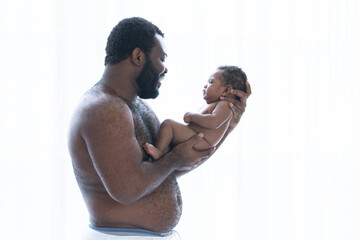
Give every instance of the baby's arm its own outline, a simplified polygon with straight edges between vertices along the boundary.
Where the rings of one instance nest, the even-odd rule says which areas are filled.
[[[188,123],[192,122],[202,127],[212,129],[217,129],[223,124],[230,118],[231,118],[233,114],[230,108],[229,107],[227,102],[223,101],[219,101],[211,114],[191,113],[186,113],[184,116],[184,120],[187,124]]]

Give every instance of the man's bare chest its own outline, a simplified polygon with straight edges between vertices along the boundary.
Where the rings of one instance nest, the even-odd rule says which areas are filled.
[[[143,104],[139,104],[130,108],[132,112],[136,137],[141,147],[146,142],[153,144],[157,141],[156,140],[159,128],[159,122],[156,116],[152,110],[150,108]]]

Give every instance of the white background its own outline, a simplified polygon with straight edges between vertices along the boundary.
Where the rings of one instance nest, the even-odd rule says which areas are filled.
[[[66,138],[69,119],[80,95],[99,80],[103,72],[106,40],[112,28],[122,18],[134,16],[144,17],[160,27],[165,34],[168,54],[167,65],[169,72],[161,88],[160,98],[148,101],[161,120],[170,118],[181,121],[184,112],[197,110],[203,103],[201,90],[209,75],[220,65],[239,65],[247,73],[253,92],[239,126],[210,160],[198,169],[179,180],[184,200],[183,217],[176,228],[183,240],[216,239],[272,240],[353,240],[360,239],[360,76],[359,72],[360,36],[360,2],[356,0],[310,0],[296,1],[270,0],[174,1],[142,1],[0,0],[0,239],[65,239],[77,239],[88,223],[88,215],[74,178],[66,144]]]

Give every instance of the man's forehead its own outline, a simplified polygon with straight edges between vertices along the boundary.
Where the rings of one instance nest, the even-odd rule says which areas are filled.
[[[162,36],[158,34],[155,34],[155,41],[156,43],[155,48],[158,47],[161,52],[166,56],[164,57],[167,57],[167,53],[166,46],[164,40]]]

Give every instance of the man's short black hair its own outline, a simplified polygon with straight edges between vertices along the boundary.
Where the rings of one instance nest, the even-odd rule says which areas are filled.
[[[246,94],[246,85],[247,77],[244,71],[240,68],[236,66],[221,66],[217,69],[223,71],[223,77],[226,85],[230,85],[235,89],[237,89],[245,92]]]
[[[138,47],[148,56],[151,50],[155,44],[155,34],[158,34],[164,37],[164,35],[158,27],[150,22],[142,18],[138,17],[134,17],[121,20],[113,29],[110,34],[107,40],[105,63],[105,65],[110,64],[116,64],[120,62],[129,57],[134,49]]]

